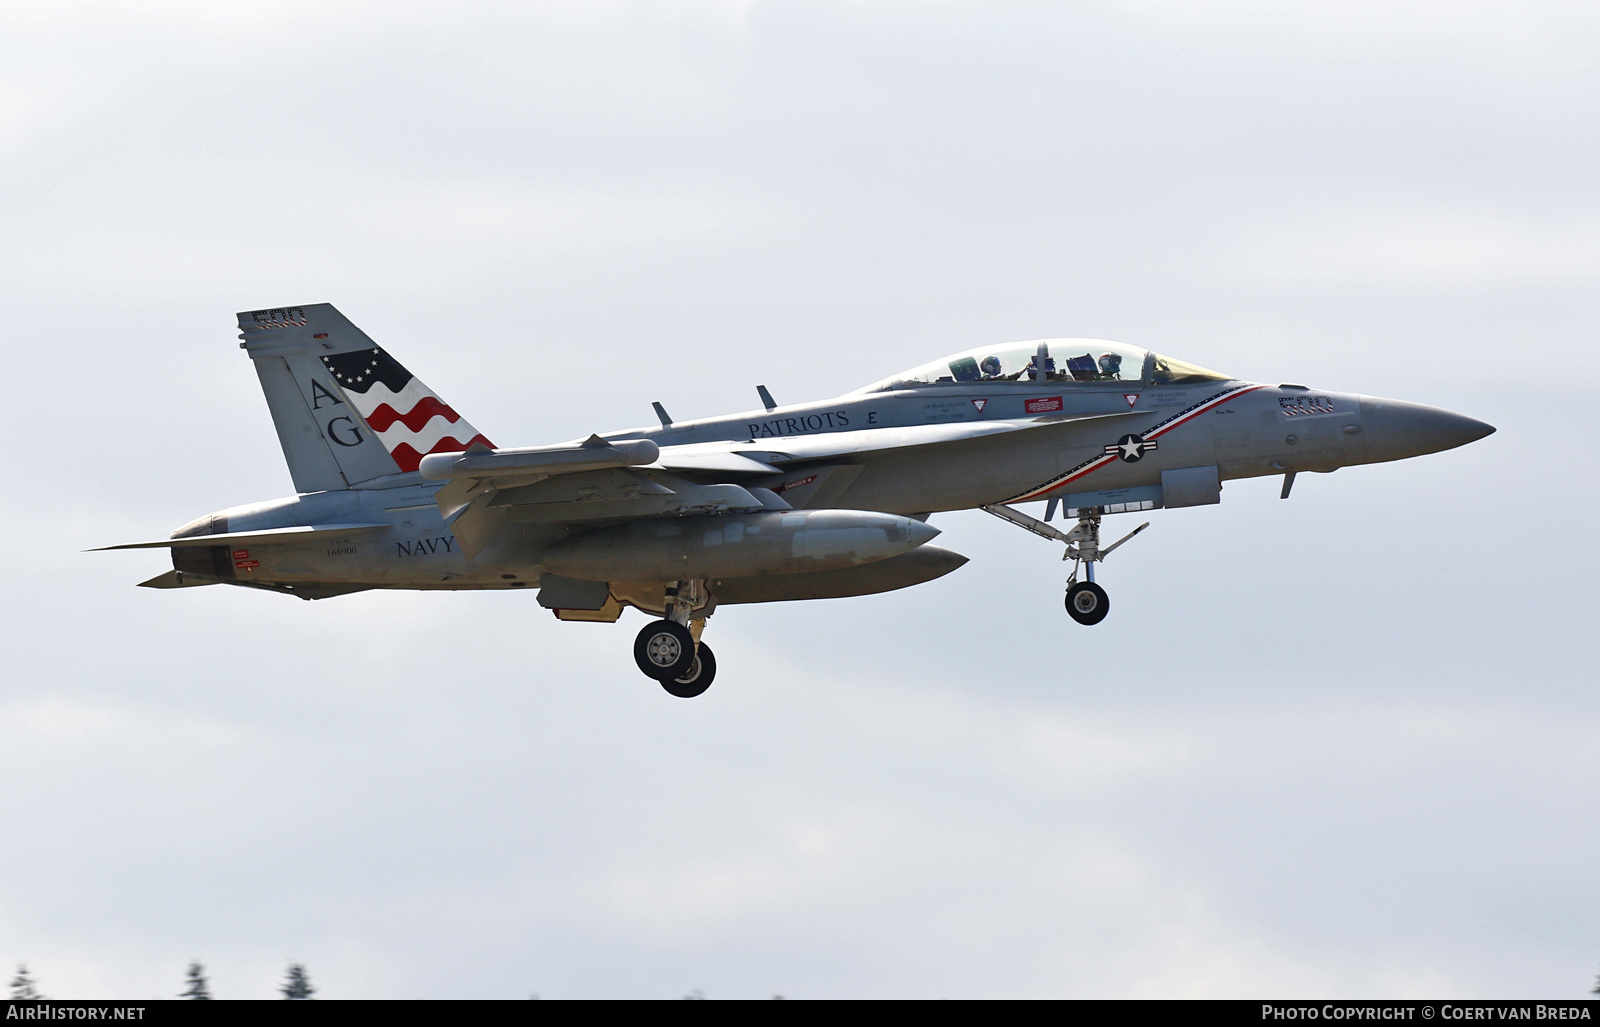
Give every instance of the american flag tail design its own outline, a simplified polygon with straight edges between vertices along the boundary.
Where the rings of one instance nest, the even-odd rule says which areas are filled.
[[[492,449],[494,445],[428,387],[379,346],[321,357],[322,363],[402,472],[416,471],[423,456],[433,453],[465,451],[478,442]]]
[[[475,443],[493,444],[331,304],[317,303],[241,312],[238,316],[241,344],[254,363],[297,491],[304,493],[344,489],[404,472],[415,472],[424,454],[466,450]]]

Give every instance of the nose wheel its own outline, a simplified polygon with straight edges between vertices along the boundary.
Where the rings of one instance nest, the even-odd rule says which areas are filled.
[[[1070,586],[1066,594],[1065,605],[1070,616],[1080,624],[1089,625],[1097,624],[1106,617],[1109,610],[1109,601],[1105,590],[1093,581],[1084,581]]]
[[[1066,543],[1063,559],[1075,561],[1073,570],[1068,580],[1065,603],[1068,614],[1077,622],[1084,625],[1094,625],[1102,621],[1110,610],[1106,591],[1094,581],[1095,564],[1148,527],[1150,522],[1145,522],[1111,546],[1101,549],[1099,545],[1099,532],[1102,514],[1099,507],[1079,509],[1077,526],[1067,532],[1063,532],[1042,521],[1003,505],[982,506],[985,511],[1045,538]],[[1047,518],[1053,514],[1057,502],[1051,499],[1047,511]],[[1086,580],[1078,581],[1080,568]]]

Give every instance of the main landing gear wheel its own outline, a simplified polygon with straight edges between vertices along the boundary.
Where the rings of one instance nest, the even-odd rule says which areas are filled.
[[[714,654],[708,645],[702,641],[689,668],[681,677],[662,679],[661,684],[668,693],[678,698],[694,698],[705,692],[710,686],[716,674],[716,662]]]
[[[649,623],[638,634],[634,648],[636,663],[643,673],[659,681],[666,682],[686,676],[695,660],[695,645],[689,629],[673,621],[663,619]]]
[[[1067,591],[1065,603],[1068,612],[1079,624],[1090,625],[1097,624],[1105,618],[1109,609],[1109,602],[1107,594],[1097,583],[1085,581],[1074,585]]]

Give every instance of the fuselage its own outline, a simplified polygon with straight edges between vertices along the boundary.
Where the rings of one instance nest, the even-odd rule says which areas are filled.
[[[950,381],[853,393],[835,399],[609,433],[605,440],[650,439],[662,447],[720,445],[778,468],[780,473],[749,478],[741,484],[770,490],[797,509],[832,508],[917,516],[995,504],[1057,499],[1068,509],[1092,507],[1110,513],[1215,502],[1213,492],[1226,480],[1388,461],[1459,446],[1493,431],[1481,422],[1432,407],[1306,388],[1220,379],[1157,385],[1147,373],[1137,381]],[[177,570],[263,587],[290,586],[309,596],[365,588],[478,589],[538,587],[546,547],[605,522],[521,522],[469,561],[434,499],[440,486],[413,473],[390,476],[381,486],[312,493],[227,509],[180,528],[175,537],[335,523],[388,524],[310,543],[174,549]],[[801,439],[822,435],[842,436],[848,444],[821,459],[789,458]],[[643,467],[634,472],[712,484],[727,476]]]

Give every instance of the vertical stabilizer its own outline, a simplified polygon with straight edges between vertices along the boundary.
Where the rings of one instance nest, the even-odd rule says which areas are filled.
[[[415,471],[423,454],[465,450],[475,442],[491,443],[329,303],[239,313],[242,345],[254,362],[297,491],[304,493],[351,487],[386,475]]]

